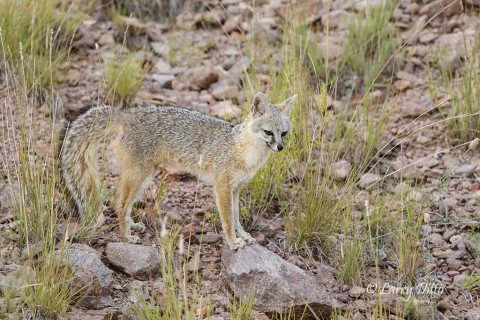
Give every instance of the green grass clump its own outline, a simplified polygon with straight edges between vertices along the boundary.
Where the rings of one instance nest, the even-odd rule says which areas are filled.
[[[49,88],[59,80],[59,65],[68,54],[68,48],[72,43],[74,31],[84,16],[84,12],[90,4],[80,4],[75,1],[71,2],[52,0],[41,0],[37,1],[25,0],[6,0],[0,2],[0,29],[3,39],[4,54],[0,62],[0,70],[6,71],[7,63],[15,67],[16,72],[25,74],[23,81],[25,81],[27,91],[31,92],[34,88]]]
[[[375,79],[386,63],[394,51],[394,49],[397,45],[395,31],[390,23],[397,1],[391,0],[387,0],[376,6],[369,7],[355,19],[350,24],[341,59],[342,68],[345,68],[351,71],[362,80],[363,85],[368,87]]]
[[[105,74],[106,88],[106,98],[109,104],[116,106],[125,107],[131,104],[142,84],[145,77],[149,70],[149,66],[142,57],[141,54],[135,54],[128,52],[122,57],[106,62]]]
[[[191,254],[189,245],[186,249],[183,238],[178,232],[170,234],[160,234],[159,248],[162,262],[161,267],[161,278],[163,282],[163,288],[152,288],[147,298],[142,294],[138,294],[138,303],[131,305],[133,310],[138,317],[143,320],[159,320],[182,319],[191,320],[201,318],[205,318],[211,315],[211,303],[206,295],[202,293],[201,280],[198,273],[198,269],[191,271],[188,270],[188,264],[195,260],[199,263],[200,254]]]
[[[6,170],[7,182],[17,181],[18,185],[11,210],[14,216],[16,244],[23,249],[26,264],[30,266],[31,272],[23,274],[22,286],[9,293],[17,299],[18,307],[22,312],[50,318],[63,314],[79,293],[81,288],[72,288],[73,271],[63,267],[62,257],[68,259],[65,247],[69,242],[65,238],[59,245],[57,230],[58,219],[63,215],[57,201],[62,195],[58,193],[56,182],[58,170],[56,155],[56,136],[55,115],[40,125],[36,123],[38,112],[35,106],[35,95],[29,95],[30,90],[25,87],[24,74],[9,73],[13,68],[7,65],[6,71],[11,80],[8,84],[7,109],[2,111],[2,121],[16,125],[9,126],[3,125],[3,137],[11,137],[16,141],[4,140],[4,150],[13,149],[14,153],[10,155],[1,154],[2,163],[8,163],[12,155],[15,161],[15,166]],[[45,135],[41,143],[37,141],[39,135]],[[7,146],[8,141],[13,144]],[[54,110],[55,106],[49,106]],[[33,91],[37,90],[34,86]]]

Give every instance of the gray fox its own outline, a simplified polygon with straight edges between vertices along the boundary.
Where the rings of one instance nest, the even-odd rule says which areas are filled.
[[[99,182],[95,156],[97,141],[112,137],[112,148],[121,170],[120,180],[113,201],[113,205],[118,215],[120,235],[129,242],[138,242],[138,237],[131,234],[131,228],[135,231],[145,231],[144,223],[135,223],[130,216],[133,204],[146,185],[149,177],[153,175],[157,166],[168,164],[189,172],[214,184],[216,201],[227,243],[233,251],[255,241],[241,226],[239,218],[239,191],[266,162],[272,150],[278,152],[284,148],[284,140],[290,129],[289,116],[297,94],[277,105],[271,104],[263,93],[257,93],[254,98],[248,118],[242,123],[237,125],[194,111],[172,107],[141,107],[124,110],[107,106],[94,107],[71,123],[64,140],[60,156],[60,165],[64,181],[82,217],[90,209],[98,213],[101,204],[98,202]],[[103,220],[103,214],[99,214],[99,220]]]

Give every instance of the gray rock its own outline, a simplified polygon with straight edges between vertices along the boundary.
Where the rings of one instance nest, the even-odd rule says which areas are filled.
[[[168,43],[164,42],[151,42],[150,44],[155,54],[159,55],[157,56],[167,57],[170,49]]]
[[[191,69],[184,73],[176,77],[172,82],[172,89],[179,91],[191,90],[198,91],[208,88],[211,84],[217,81],[219,75],[214,69],[213,67],[203,66]]]
[[[464,257],[465,253],[464,251],[458,250],[448,250],[450,251],[434,252],[433,251],[433,256],[434,256],[440,259],[461,259]]]
[[[168,74],[171,72],[172,68],[170,64],[167,61],[160,59],[159,58],[152,68],[152,73],[159,74]]]
[[[342,180],[347,178],[351,175],[352,166],[349,161],[343,160],[342,160],[333,164],[332,163],[331,171],[334,178],[338,180]]]
[[[237,97],[238,93],[238,87],[235,85],[227,84],[229,83],[223,81],[221,82],[215,83],[211,86],[210,91],[213,97],[217,100],[233,99],[233,98]]]
[[[217,103],[212,106],[211,107],[211,113],[215,116],[219,117],[220,118],[225,118],[229,117],[234,118],[240,116],[242,113],[242,109],[239,107],[235,105],[229,100],[225,100]]]
[[[355,22],[357,18],[355,14],[344,10],[334,10],[322,15],[321,19],[323,26],[328,25],[331,30],[336,30],[334,29],[343,30],[348,30],[351,24]]]
[[[466,241],[466,245],[469,249],[469,251],[473,253],[476,257],[480,257],[480,236],[477,235],[479,234],[469,234],[467,237]]]
[[[420,8],[419,13],[421,15],[426,15],[429,19],[436,15],[440,12],[439,17],[449,17],[454,15],[461,14],[463,10],[463,6],[462,1],[442,0],[435,0]],[[442,10],[443,7],[446,10]]]
[[[427,242],[434,248],[438,248],[443,247],[446,243],[441,235],[437,233],[432,233],[426,237]]]
[[[453,281],[457,286],[461,286],[463,282],[464,282],[467,277],[465,274],[460,274],[455,276],[454,275]]]
[[[475,320],[480,320],[480,307],[475,307],[467,311],[466,315],[466,319]],[[479,0],[477,6],[480,6],[480,2]]]
[[[240,25],[241,27],[242,17],[239,15],[230,15],[226,20],[223,25],[223,31],[229,34],[234,31],[240,31],[241,29]]]
[[[175,77],[175,76],[168,74],[154,74],[150,76],[152,80],[158,83],[161,88],[171,87],[172,82]]]
[[[146,280],[157,277],[160,272],[160,255],[157,248],[122,242],[118,242],[116,243],[108,243],[105,250],[107,260],[115,267],[133,277],[140,280]]]
[[[56,251],[55,255],[58,259],[62,259],[63,264],[68,265],[74,273],[74,277],[71,284],[73,290],[77,290],[82,289],[82,294],[80,300],[78,301],[81,306],[92,309],[100,309],[114,305],[114,303],[109,293],[113,283],[113,271],[107,268],[100,259],[100,254],[92,248],[84,244],[72,244],[70,248],[65,249],[63,253]]]
[[[16,181],[12,183],[8,183],[0,182],[0,211],[4,212],[5,213],[12,210],[11,209],[15,206],[15,200],[20,198],[19,189],[19,183]]]
[[[292,311],[297,315],[306,312],[306,316],[301,318],[307,319],[313,316],[311,310],[319,317],[328,317],[336,307],[340,307],[340,303],[330,295],[314,276],[308,274],[296,266],[284,260],[272,252],[258,244],[252,244],[237,251],[233,251],[225,247],[222,253],[222,260],[230,288],[234,293],[236,297],[245,298],[254,293],[255,297],[254,306],[255,310],[269,314],[274,312],[285,313]]]
[[[357,286],[353,286],[349,291],[349,295],[354,298],[357,298],[363,295],[366,291],[364,288]]]
[[[456,168],[454,171],[455,175],[461,176],[463,177],[467,177],[473,174],[475,171],[477,167],[477,165],[475,164],[466,164]]]
[[[371,173],[367,173],[360,179],[359,184],[358,182],[360,188],[364,189],[368,188],[372,186],[376,183],[380,181],[382,177],[379,175]]]

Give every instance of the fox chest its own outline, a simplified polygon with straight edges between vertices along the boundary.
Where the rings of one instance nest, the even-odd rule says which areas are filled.
[[[239,184],[244,184],[251,180],[256,173],[261,167],[265,165],[269,157],[270,153],[268,148],[251,148],[253,149],[248,149],[243,153],[242,158],[242,164],[239,169],[236,179]]]

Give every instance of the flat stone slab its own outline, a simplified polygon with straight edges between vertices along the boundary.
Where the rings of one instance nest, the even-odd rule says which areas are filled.
[[[236,251],[224,248],[222,252],[222,263],[224,264],[229,286],[237,298],[247,298],[254,294],[254,309],[268,314],[277,313],[288,313],[292,311],[302,319],[329,317],[333,310],[342,305],[330,295],[316,277],[307,273],[295,265],[284,260],[279,256],[258,244],[252,244]]]
[[[105,250],[106,258],[114,267],[139,280],[148,280],[152,278],[156,278],[160,273],[160,255],[157,248],[135,244],[120,242],[108,243]]]

